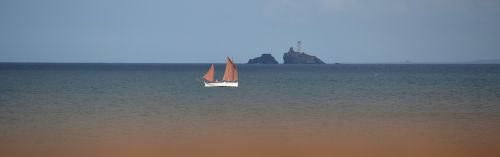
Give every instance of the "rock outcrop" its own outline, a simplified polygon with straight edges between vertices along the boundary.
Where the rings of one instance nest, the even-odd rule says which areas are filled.
[[[284,53],[283,57],[284,63],[282,64],[325,64],[325,63],[315,56],[312,56],[307,54],[303,52],[297,52],[293,50],[293,47],[291,47],[288,52]]]
[[[257,57],[253,59],[249,59],[249,60],[247,64],[278,64],[278,63],[274,57],[270,54],[263,54],[259,57]]]

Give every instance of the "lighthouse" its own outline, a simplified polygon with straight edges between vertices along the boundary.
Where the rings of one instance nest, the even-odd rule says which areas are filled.
[[[303,52],[302,49],[301,41],[298,41],[297,44],[297,52]]]

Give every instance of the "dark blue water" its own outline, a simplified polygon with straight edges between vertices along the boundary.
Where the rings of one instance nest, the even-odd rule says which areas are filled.
[[[197,81],[206,71],[208,64],[0,64],[0,115],[6,119],[19,117],[18,113],[37,108],[43,108],[38,112],[49,112],[47,117],[51,117],[50,109],[56,109],[63,113],[72,114],[97,107],[126,110],[150,106],[168,106],[177,105],[185,107],[194,113],[210,110],[209,106],[225,106],[224,112],[237,111],[252,117],[255,113],[243,112],[239,109],[258,108],[271,108],[280,113],[298,112],[304,114],[308,113],[328,117],[333,113],[357,116],[401,116],[405,118],[416,116],[451,118],[465,114],[465,118],[482,118],[486,120],[500,120],[500,65],[239,65],[240,79],[240,87],[235,89],[221,88],[205,88],[202,83]],[[222,77],[224,65],[219,63],[216,68],[218,78]],[[7,112],[13,109],[20,112]]]

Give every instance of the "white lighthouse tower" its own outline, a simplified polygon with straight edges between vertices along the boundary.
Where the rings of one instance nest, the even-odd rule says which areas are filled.
[[[297,52],[303,52],[302,49],[301,41],[298,41],[297,44]]]

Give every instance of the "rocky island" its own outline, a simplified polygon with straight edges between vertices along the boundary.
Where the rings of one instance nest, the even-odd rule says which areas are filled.
[[[297,51],[294,50],[293,47],[290,47],[289,51],[284,53],[283,58],[284,61],[283,64],[326,64],[322,61],[318,57],[307,54],[306,53],[302,51],[302,48],[301,41],[297,41]],[[253,59],[249,59],[248,63],[246,64],[279,64],[274,57],[270,54],[263,54],[259,57],[257,57]]]
[[[291,47],[288,52],[284,53],[283,57],[284,63],[282,64],[325,64],[324,62],[315,56],[312,56],[307,54],[303,52],[298,52],[293,50],[293,47]]]
[[[247,64],[278,64],[278,63],[274,57],[270,54],[263,54],[259,57],[257,57],[253,59],[249,59],[249,60]]]

